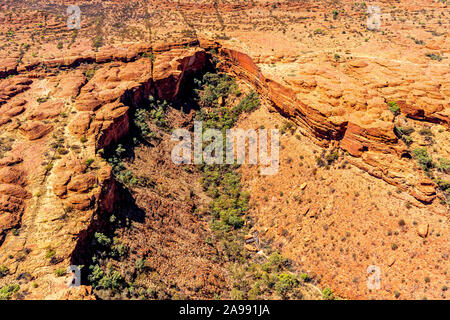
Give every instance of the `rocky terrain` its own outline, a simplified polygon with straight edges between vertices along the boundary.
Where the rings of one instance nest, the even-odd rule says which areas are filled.
[[[153,299],[198,298],[247,298],[448,299],[450,164],[450,79],[449,6],[448,1],[379,1],[356,3],[352,1],[80,1],[81,29],[67,28],[66,1],[5,1],[0,6],[0,298],[24,299],[137,298]],[[170,134],[173,128],[190,128],[195,117],[212,115],[219,106],[235,110],[255,92],[260,106],[242,114],[234,124],[237,128],[278,128],[281,134],[279,174],[260,176],[258,166],[244,165],[232,171],[176,165],[170,161]],[[214,207],[223,196],[231,197],[228,182],[236,189],[240,221],[218,226]],[[83,276],[81,289],[68,289],[66,270],[69,265],[80,265]],[[381,12],[379,30],[367,28],[367,7],[376,4]],[[381,288],[370,290],[367,285],[369,265],[380,269]],[[231,90],[218,94],[210,106],[202,98],[222,85]],[[248,241],[257,233],[257,243]]]

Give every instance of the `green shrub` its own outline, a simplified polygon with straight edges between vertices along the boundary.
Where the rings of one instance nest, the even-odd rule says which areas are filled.
[[[339,153],[337,151],[333,151],[329,153],[326,157],[326,159],[329,165],[333,163],[333,162],[339,158]]]
[[[226,210],[221,210],[220,213],[220,219],[229,225],[237,229],[243,226],[244,222],[244,220],[240,217],[237,215],[239,214],[237,209],[228,209]]]
[[[442,61],[443,59],[443,57],[441,55],[432,53],[426,53],[425,55],[431,59],[431,60]]]
[[[10,285],[6,285],[0,288],[0,300],[6,300],[10,299],[13,294],[19,291],[20,287],[19,285],[15,284],[8,284]]]
[[[123,170],[116,174],[116,178],[125,185],[132,186],[134,186],[138,184],[138,180],[134,175],[132,171],[128,170]]]
[[[157,109],[153,109],[150,113],[151,117],[154,121],[157,126],[160,127],[166,127],[167,125],[166,119],[165,118],[164,107],[160,106],[158,106]]]
[[[299,282],[296,276],[290,274],[284,273],[280,273],[282,274],[278,275],[277,280],[275,284],[275,289],[276,291],[281,297],[286,298],[288,294],[292,292],[296,286],[298,286]]]
[[[439,161],[439,169],[445,172],[446,172],[450,171],[450,159],[444,158],[440,158]]]
[[[437,179],[435,181],[437,185],[438,185],[440,189],[448,193],[450,193],[450,181],[447,180]]]
[[[146,122],[149,118],[150,116],[148,111],[144,109],[136,109],[134,116],[134,124],[138,131],[138,134],[143,137],[147,137],[149,135],[150,131],[148,124]]]
[[[317,156],[316,161],[317,166],[322,167],[326,166],[326,162],[320,157],[318,157]]]
[[[327,288],[324,289],[322,293],[322,298],[325,300],[334,300],[335,298],[333,293],[331,289],[327,287]]]
[[[388,102],[389,109],[395,116],[399,114],[400,114],[400,107],[398,106],[396,102]]]
[[[280,130],[280,133],[283,134],[287,131],[289,131],[292,135],[295,131],[295,127],[294,124],[290,121],[284,121],[284,122]]]
[[[47,101],[48,101],[49,97],[47,96],[43,97],[41,97],[37,98],[37,102],[41,104]]]
[[[111,256],[117,258],[118,258],[122,257],[126,255],[128,251],[128,247],[118,239],[116,238],[113,239],[114,244],[111,249]],[[111,216],[111,219],[113,223],[114,221],[114,216]]]
[[[100,289],[111,290],[114,292],[118,292],[126,286],[123,276],[117,271],[110,269],[106,273],[102,270],[98,264],[89,266],[90,272],[88,276],[88,280],[92,285],[96,289]]]
[[[89,160],[88,158],[85,162],[87,168],[88,168],[93,164],[95,160],[91,158]]]
[[[5,276],[9,273],[9,268],[3,265],[1,266],[0,267],[0,278],[4,277]]]
[[[309,275],[305,273],[302,273],[300,276],[301,280],[305,282],[309,282],[311,279]]]
[[[432,167],[432,160],[427,151],[425,148],[419,148],[412,150],[412,152],[414,157],[418,162],[421,167],[425,170],[427,170]]]
[[[62,147],[61,147],[57,149],[57,153],[61,155],[64,155],[68,153],[69,151],[66,149]]]
[[[66,273],[66,269],[62,268],[57,268],[59,269],[55,269],[54,274],[59,277],[61,277],[65,275]]]
[[[88,280],[94,287],[95,288],[100,280],[101,279],[105,276],[105,274],[98,264],[94,265],[90,265],[89,267],[90,273],[88,276]]]
[[[236,90],[236,84],[234,79],[229,76],[225,74],[210,73],[206,73],[203,77],[202,82],[196,84],[200,85],[200,84],[205,86],[205,88],[199,99],[200,104],[205,107],[212,107],[217,106],[217,100],[221,97],[225,100],[229,94]]]
[[[233,288],[230,293],[230,296],[232,300],[243,300],[244,298],[244,293],[241,291],[235,288]]]
[[[98,287],[104,289],[110,289],[113,291],[118,291],[123,287],[124,283],[124,279],[122,275],[117,271],[110,269],[106,275],[102,278],[100,279],[98,283]]]
[[[340,13],[336,10],[334,10],[332,11],[333,17],[333,19],[337,19],[337,18],[339,14]]]
[[[401,135],[406,135],[408,136],[415,131],[413,127],[396,127],[397,132]]]
[[[314,34],[316,35],[320,35],[324,34],[324,31],[322,29],[318,28],[314,30]]]
[[[56,251],[54,249],[50,248],[48,248],[46,252],[45,258],[48,259],[50,259],[54,257],[56,253]]]
[[[408,135],[402,135],[401,138],[407,146],[409,146],[413,143],[413,139]]]
[[[432,131],[428,128],[423,128],[425,129],[421,129],[419,132],[420,135],[425,136],[431,136],[433,135]]]
[[[109,247],[111,244],[111,239],[110,239],[105,235],[103,233],[99,233],[97,231],[94,235],[96,241],[100,246]]]
[[[102,47],[104,42],[103,39],[102,35],[97,35],[94,39],[92,44],[93,48],[97,50],[101,47]]]
[[[255,91],[251,90],[239,103],[235,108],[234,106],[233,113],[234,113],[239,115],[244,112],[251,112],[257,109],[260,105],[260,101],[259,96]]]
[[[145,266],[146,261],[147,260],[143,259],[140,258],[136,260],[135,265],[136,269],[139,271],[143,270]]]
[[[248,292],[248,297],[250,300],[254,300],[258,299],[258,296],[261,295],[262,292],[260,286],[260,284],[257,280],[253,285],[253,286]]]
[[[287,259],[277,252],[273,252],[269,257],[267,262],[262,266],[263,270],[267,272],[278,272],[288,265],[288,260],[289,259]]]

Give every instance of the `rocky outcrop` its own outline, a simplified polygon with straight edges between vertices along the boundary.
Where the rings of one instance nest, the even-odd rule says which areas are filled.
[[[49,74],[48,79],[34,80],[42,83],[48,81],[49,91],[38,91],[47,88],[47,83],[31,89],[32,80],[20,76],[2,80],[0,84],[5,90],[0,99],[0,124],[7,124],[7,130],[20,132],[19,141],[11,152],[27,154],[24,160],[11,157],[0,159],[0,253],[0,264],[9,263],[6,253],[22,249],[24,244],[31,247],[32,255],[45,255],[45,246],[57,244],[57,264],[66,265],[69,260],[81,261],[86,247],[93,234],[115,209],[118,199],[118,187],[110,167],[96,152],[112,146],[129,133],[130,121],[130,108],[140,107],[147,103],[150,95],[166,100],[175,100],[182,91],[184,82],[207,66],[208,57],[204,49],[197,47],[185,48],[183,43],[160,47],[155,52],[156,59],[140,58],[140,53],[149,49],[148,45],[133,45],[126,49],[116,48],[105,49],[95,54],[95,58],[85,56],[83,61],[95,62],[99,64],[93,77],[89,79],[82,73],[86,66],[77,67],[82,61],[75,59],[44,61]],[[53,265],[44,258],[33,259],[23,256],[17,272],[29,272],[30,268],[37,271],[32,273],[39,279],[53,278]],[[40,93],[34,95],[46,98],[42,100],[30,101],[24,93],[30,89]],[[23,167],[33,171],[33,185],[27,185]],[[51,70],[62,67],[76,69],[66,71],[68,75],[59,77]],[[10,234],[13,228],[18,228],[23,235],[20,239]],[[60,288],[58,295],[66,292]],[[11,121],[12,117],[18,117],[17,121]],[[44,296],[50,296],[48,291]]]
[[[438,123],[450,127],[450,112],[448,106],[446,108],[442,105],[437,108],[437,109],[433,107],[433,104],[429,104],[419,105],[409,104],[402,100],[397,103],[402,113],[407,117],[413,119],[425,121],[434,123]]]
[[[174,49],[157,55],[152,74],[152,63],[150,59],[142,59],[125,64],[115,64],[97,71],[93,78],[82,88],[75,102],[75,107],[79,112],[70,125],[70,131],[79,136],[95,137],[97,150],[102,149],[117,141],[122,137],[127,134],[129,127],[128,109],[141,104],[145,102],[149,95],[156,95],[159,99],[170,100],[175,99],[179,93],[184,79],[204,68],[207,60],[205,51],[199,48],[194,48],[189,50],[181,49]]]
[[[436,197],[436,192],[431,190],[436,186],[428,186],[425,191],[420,182],[415,180],[405,183],[409,175],[393,169],[390,165],[397,160],[404,166],[406,161],[401,159],[403,155],[408,154],[407,146],[394,134],[394,115],[389,111],[385,100],[374,90],[368,90],[352,84],[350,78],[343,80],[344,75],[339,75],[329,70],[306,66],[299,78],[291,80],[276,81],[265,75],[253,60],[246,54],[223,47],[218,43],[200,41],[201,45],[218,51],[219,62],[218,67],[223,70],[234,74],[251,85],[272,105],[273,109],[299,125],[304,133],[322,146],[328,146],[332,141],[337,141],[342,149],[362,161],[355,161],[360,168],[392,184],[400,186],[420,201],[428,203]],[[443,99],[437,104],[408,104],[403,100],[398,101],[401,113],[410,118],[442,124],[448,128],[450,108],[444,106],[444,94],[433,87],[429,94],[434,94],[436,99]],[[365,60],[356,60],[349,63],[350,73],[358,73],[371,68]],[[390,155],[387,163],[382,162],[384,155]],[[376,161],[369,160],[376,154],[380,156]],[[314,91],[314,95],[308,95]]]
[[[67,159],[66,161],[61,163],[56,167],[54,168],[53,172],[56,178],[52,188],[54,192],[60,199],[65,199],[66,207],[70,207],[79,210],[88,210],[93,204],[93,200],[95,196],[95,193],[99,191],[98,185],[102,186],[97,180],[95,172],[87,172],[87,165],[79,159]]]
[[[53,126],[50,124],[46,124],[40,121],[31,121],[22,125],[19,129],[20,132],[30,140],[36,140],[41,138],[45,136],[53,130]]]
[[[18,67],[17,59],[11,58],[7,59],[5,59],[0,62],[0,78],[4,78],[14,74],[17,72],[17,65]]]
[[[21,114],[25,111],[26,107],[25,106],[27,102],[26,100],[22,99],[18,99],[14,100],[11,100],[7,103],[1,106],[0,107],[0,125],[5,124],[11,121],[12,118]]]
[[[62,111],[64,106],[64,102],[61,100],[51,100],[53,101],[48,101],[39,105],[34,112],[30,115],[30,119],[36,120],[40,120],[51,119],[56,117],[61,114]]]
[[[8,79],[0,80],[0,105],[6,102],[13,97],[29,89],[32,82],[32,80],[26,77],[16,76]]]
[[[31,197],[30,193],[24,188],[26,185],[26,181],[25,174],[21,168],[22,159],[18,157],[8,156],[0,160],[0,246],[2,243],[7,231],[18,226],[25,207],[25,201]]]

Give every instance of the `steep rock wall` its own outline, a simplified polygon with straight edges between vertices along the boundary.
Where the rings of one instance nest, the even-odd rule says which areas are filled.
[[[208,43],[203,46],[216,50],[219,61],[218,67],[227,72],[234,74],[256,88],[260,95],[271,103],[273,109],[300,126],[303,133],[311,138],[318,144],[325,147],[337,142],[341,148],[355,158],[351,162],[375,176],[382,179],[407,191],[420,201],[428,203],[434,200],[437,192],[430,191],[437,186],[422,173],[414,174],[413,165],[401,157],[408,153],[407,147],[394,133],[393,115],[387,110],[383,112],[381,118],[376,118],[371,114],[360,111],[352,112],[345,112],[326,109],[319,105],[302,103],[302,95],[297,93],[295,89],[283,85],[265,76],[251,58],[246,54],[230,49],[222,47],[219,43]],[[399,102],[401,110],[406,116],[414,118],[442,124],[448,126],[449,118],[442,108],[431,114],[418,106],[412,107],[407,105],[403,102]],[[389,168],[405,167],[405,174]],[[424,188],[424,184],[429,187]]]

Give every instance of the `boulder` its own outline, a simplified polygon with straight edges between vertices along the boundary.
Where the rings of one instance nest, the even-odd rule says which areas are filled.
[[[0,183],[13,184],[23,185],[24,183],[24,173],[21,171],[12,167],[2,167],[4,168],[0,168]]]
[[[53,130],[53,126],[50,124],[45,124],[39,121],[31,121],[24,124],[19,128],[19,132],[26,136],[29,140],[36,140],[41,138],[45,136]]]
[[[30,118],[33,119],[39,120],[50,119],[54,118],[60,115],[62,111],[64,106],[64,102],[61,100],[51,100],[53,101],[48,101],[37,106],[33,113],[31,114]]]
[[[427,237],[428,233],[429,225],[426,223],[422,223],[417,226],[417,232],[419,236],[423,238]]]
[[[72,194],[68,199],[69,202],[74,209],[81,210],[86,210],[90,208],[92,203],[92,196],[88,194]]]
[[[79,193],[83,193],[88,191],[95,185],[97,181],[96,177],[92,174],[90,173],[86,173],[88,174],[84,174],[76,176],[77,177],[72,177],[71,181],[68,183],[67,188],[70,191]]]

